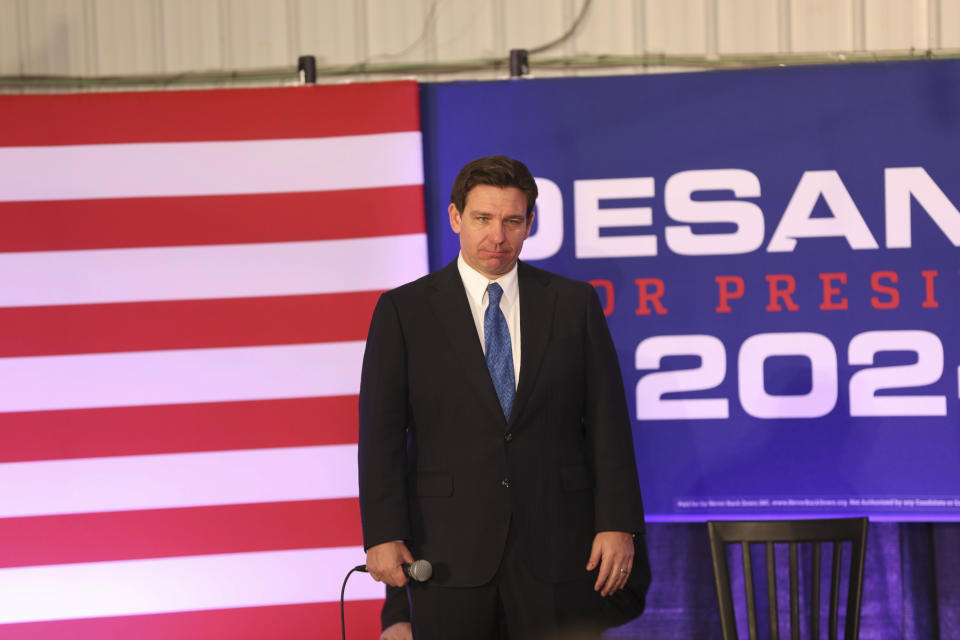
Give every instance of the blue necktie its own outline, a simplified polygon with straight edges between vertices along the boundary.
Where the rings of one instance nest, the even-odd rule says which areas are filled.
[[[515,392],[515,378],[510,335],[505,318],[499,306],[503,291],[498,283],[490,283],[487,288],[489,303],[484,316],[485,358],[505,418],[509,419],[513,404]]]

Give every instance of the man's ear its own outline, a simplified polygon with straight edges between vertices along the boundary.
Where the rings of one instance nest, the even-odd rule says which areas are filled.
[[[533,210],[527,218],[526,223],[526,231],[524,239],[528,238],[530,234],[536,213]]]
[[[448,212],[450,220],[450,225],[452,229],[455,233],[459,235],[461,227],[461,220],[462,222],[461,214],[453,203],[451,203],[448,208]]]

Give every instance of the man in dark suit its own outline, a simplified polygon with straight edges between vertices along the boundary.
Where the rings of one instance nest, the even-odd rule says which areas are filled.
[[[519,253],[533,223],[537,186],[523,163],[496,155],[466,164],[455,181],[449,209],[450,225],[460,237],[460,256],[445,268],[380,296],[368,335],[361,382],[359,450],[360,500],[368,568],[373,578],[398,587],[407,582],[400,566],[417,556],[433,562],[433,579],[410,587],[414,634],[420,639],[542,638],[577,629],[596,637],[600,597],[614,594],[626,585],[634,563],[635,536],[643,531],[643,517],[627,408],[617,358],[594,288],[518,262]]]

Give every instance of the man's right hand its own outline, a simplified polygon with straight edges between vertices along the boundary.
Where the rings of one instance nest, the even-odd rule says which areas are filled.
[[[376,581],[397,587],[402,587],[406,585],[408,580],[400,565],[412,563],[414,559],[403,542],[398,540],[379,544],[368,549],[366,556],[366,567],[368,572]]]

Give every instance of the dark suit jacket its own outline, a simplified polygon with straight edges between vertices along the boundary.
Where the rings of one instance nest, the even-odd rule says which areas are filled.
[[[405,622],[409,623],[411,619],[408,599],[406,589],[394,587],[387,585],[385,592],[385,600],[381,610],[381,630],[385,630],[394,624]]]
[[[414,556],[434,563],[433,585],[476,586],[488,582],[497,571],[512,519],[531,569],[543,580],[554,581],[582,578],[595,532],[605,530],[642,532],[643,518],[628,412],[617,358],[594,287],[520,263],[518,274],[521,322],[521,365],[516,399],[509,420],[503,418],[455,260],[443,269],[382,295],[374,312],[364,357],[360,395],[359,466],[360,500],[365,548],[393,540],[406,540]]]

